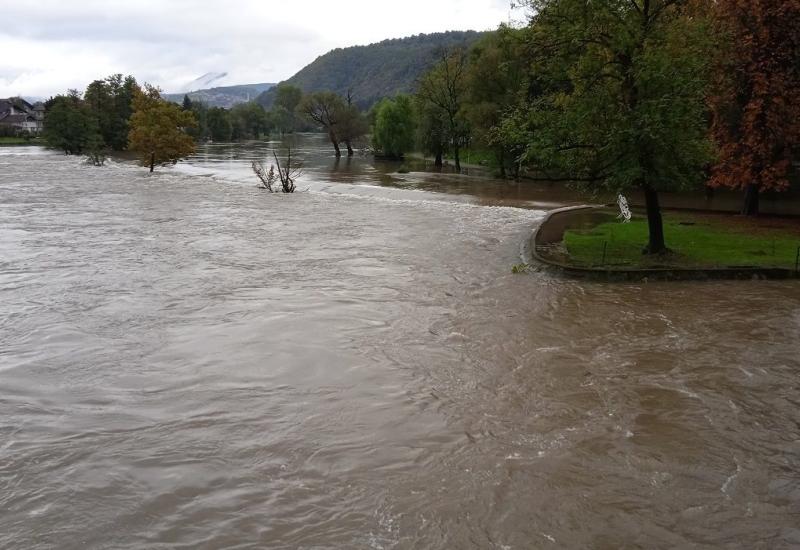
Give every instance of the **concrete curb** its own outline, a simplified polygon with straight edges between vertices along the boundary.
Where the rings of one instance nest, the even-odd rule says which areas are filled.
[[[586,205],[581,206],[561,208],[548,213],[526,242],[521,245],[521,256],[524,262],[530,264],[534,261],[561,274],[577,278],[586,278],[611,281],[676,280],[684,281],[689,280],[783,280],[800,278],[799,272],[784,268],[734,267],[704,268],[671,268],[625,269],[609,267],[584,267],[567,264],[546,256],[545,247],[563,243],[564,228],[551,228],[554,219],[570,216],[577,212],[606,207],[602,205]]]

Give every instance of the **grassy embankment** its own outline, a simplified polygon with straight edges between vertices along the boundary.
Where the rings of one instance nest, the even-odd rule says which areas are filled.
[[[569,229],[564,236],[564,244],[572,264],[583,266],[603,266],[611,268],[644,268],[657,266],[693,268],[736,266],[780,267],[794,269],[800,244],[800,220],[771,218],[751,219],[733,215],[677,212],[664,214],[665,239],[672,253],[658,257],[642,256],[642,250],[648,239],[647,219],[637,215],[630,223],[624,224],[610,216],[608,221],[587,229]]]
[[[16,137],[0,137],[0,146],[7,146],[30,145],[42,145],[43,141],[39,138],[28,139]]]

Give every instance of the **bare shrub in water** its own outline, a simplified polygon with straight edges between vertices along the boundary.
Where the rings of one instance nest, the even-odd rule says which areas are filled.
[[[295,160],[293,163],[291,148],[288,148],[285,162],[282,164],[275,151],[273,151],[273,156],[275,163],[267,170],[262,162],[257,161],[253,161],[252,168],[254,172],[261,182],[261,187],[272,193],[294,193],[296,189],[295,180],[302,175],[302,163]]]

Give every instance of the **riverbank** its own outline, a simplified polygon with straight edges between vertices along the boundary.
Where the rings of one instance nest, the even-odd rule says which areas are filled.
[[[0,146],[39,146],[44,145],[44,141],[40,138],[27,139],[23,138],[15,137],[0,137]]]
[[[555,211],[544,221],[536,233],[532,253],[539,260],[574,274],[616,275],[625,278],[659,277],[669,279],[762,277],[767,278],[796,277],[800,258],[800,219],[769,217],[754,219],[710,212],[664,211],[664,226],[669,253],[655,256],[643,255],[642,251],[648,240],[647,220],[642,213],[636,212],[630,223],[621,223],[613,209],[604,207],[578,207]]]

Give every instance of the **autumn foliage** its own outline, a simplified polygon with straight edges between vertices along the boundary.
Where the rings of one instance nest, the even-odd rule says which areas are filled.
[[[718,148],[718,161],[712,172],[710,185],[715,187],[748,188],[752,191],[783,190],[789,186],[788,176],[792,163],[793,150],[800,146],[800,30],[800,0],[716,0],[716,19],[730,46],[722,55],[715,93],[711,98],[712,132]]]

